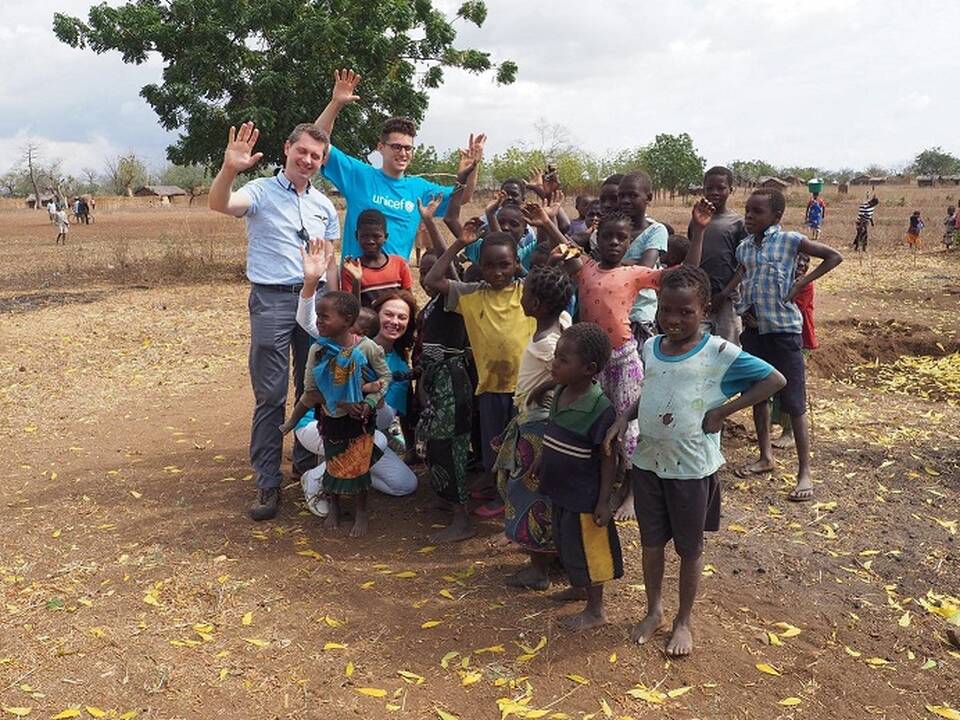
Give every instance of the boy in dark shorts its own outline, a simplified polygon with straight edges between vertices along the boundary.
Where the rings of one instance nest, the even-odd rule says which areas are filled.
[[[748,235],[737,248],[738,269],[726,290],[742,284],[737,309],[743,321],[742,346],[746,351],[770,363],[786,378],[787,383],[779,395],[781,410],[789,416],[794,433],[798,458],[796,486],[788,496],[789,500],[799,502],[813,500],[814,493],[810,462],[810,437],[807,417],[804,360],[802,352],[802,315],[794,300],[801,290],[840,264],[843,259],[839,252],[828,246],[810,240],[800,233],[783,231],[779,223],[785,209],[785,198],[778,189],[758,189],[752,193],[746,204],[745,225]],[[775,467],[770,435],[770,416],[768,403],[764,402],[753,407],[753,415],[758,441],[760,459],[734,471],[740,477],[771,472]],[[794,274],[799,253],[822,259],[816,268],[797,279]]]
[[[594,378],[605,366],[611,355],[610,343],[605,332],[595,323],[578,323],[566,329],[559,338],[551,368],[553,383],[537,388],[534,393],[555,389],[547,427],[544,432],[540,467],[534,471],[540,479],[540,491],[551,499],[554,542],[571,585],[586,590],[587,604],[582,612],[564,619],[561,623],[571,629],[587,629],[607,623],[603,602],[603,583],[623,576],[622,554],[610,503],[610,494],[616,467],[616,453],[602,454],[601,446],[616,417],[614,408]]]
[[[715,475],[724,462],[720,449],[720,431],[724,418],[736,411],[766,400],[786,382],[774,368],[722,338],[705,332],[701,324],[709,308],[710,280],[702,270],[686,265],[663,272],[658,305],[658,322],[665,332],[646,341],[642,351],[645,373],[643,390],[638,401],[618,418],[605,441],[605,450],[611,453],[613,441],[622,437],[630,420],[637,419],[640,431],[631,471],[636,515],[641,534],[643,574],[647,598],[647,614],[631,634],[636,643],[645,643],[654,637],[663,623],[662,590],[665,544],[672,539],[680,561],[679,606],[666,651],[669,656],[687,656],[693,648],[691,617],[701,572],[704,532],[720,529],[720,483]]]
[[[733,189],[733,174],[727,167],[715,166],[707,170],[704,177],[704,195],[714,206],[715,212],[704,232],[700,268],[706,272],[711,282],[711,307],[706,319],[710,332],[738,345],[740,341],[739,337],[742,330],[740,319],[735,310],[735,298],[732,292],[724,295],[724,291],[737,269],[736,249],[746,235],[743,217],[727,208],[728,199]]]

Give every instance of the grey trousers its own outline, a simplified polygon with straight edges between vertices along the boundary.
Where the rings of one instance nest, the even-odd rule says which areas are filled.
[[[284,422],[290,371],[290,357],[292,353],[295,389],[297,398],[303,393],[304,372],[310,339],[296,321],[298,292],[252,284],[248,302],[251,335],[248,366],[255,402],[251,429],[250,462],[256,474],[258,488],[272,488],[281,486],[281,470],[283,439],[279,426]],[[295,440],[293,455],[293,467],[302,473],[316,464],[316,457]]]
[[[740,335],[742,331],[742,322],[735,309],[735,301],[732,297],[726,299],[719,308],[711,309],[704,325],[705,330],[726,340],[740,346]]]

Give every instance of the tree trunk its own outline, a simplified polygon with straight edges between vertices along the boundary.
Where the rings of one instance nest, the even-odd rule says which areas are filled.
[[[33,163],[33,149],[28,147],[26,156],[30,181],[34,191],[35,202],[34,209],[41,210],[41,194]]]

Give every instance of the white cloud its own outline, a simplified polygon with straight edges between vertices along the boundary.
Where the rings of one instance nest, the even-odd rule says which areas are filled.
[[[654,4],[615,0],[587,4],[570,0],[488,0],[489,17],[482,30],[458,21],[458,45],[490,51],[494,60],[513,59],[521,66],[517,84],[499,88],[491,78],[450,70],[445,84],[435,92],[418,141],[445,149],[464,144],[469,131],[486,130],[491,153],[532,136],[534,122],[541,117],[566,126],[577,144],[596,153],[647,143],[659,132],[689,132],[709,163],[757,157],[781,164],[815,164],[832,167],[901,162],[933,144],[960,154],[955,118],[960,117],[960,55],[949,52],[949,39],[940,51],[921,53],[911,38],[944,38],[944,28],[960,27],[960,4],[925,0],[909,3],[891,0],[805,0],[799,4],[775,0],[683,0]],[[161,77],[157,59],[138,66],[124,65],[116,52],[100,55],[70,48],[57,40],[51,30],[53,12],[84,16],[95,0],[4,0],[0,24],[0,67],[17,70],[0,74],[0,172],[15,161],[24,138],[39,138],[50,155],[60,153],[69,169],[102,164],[105,155],[133,151],[159,166],[174,135],[158,127],[154,113],[139,96],[140,87]],[[440,0],[439,5],[453,11],[461,0]]]

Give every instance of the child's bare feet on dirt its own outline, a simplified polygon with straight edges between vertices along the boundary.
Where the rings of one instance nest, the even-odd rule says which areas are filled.
[[[639,624],[634,627],[631,631],[631,639],[638,644],[644,644],[654,637],[658,631],[663,625],[663,619],[662,612],[658,611],[654,613],[648,613]]]
[[[690,655],[693,649],[693,639],[690,625],[686,623],[679,623],[675,621],[673,626],[673,630],[670,638],[666,646],[666,654],[672,657],[682,657]]]
[[[324,521],[324,528],[327,530],[335,530],[339,529],[339,512],[335,508],[331,507]]]
[[[586,589],[574,587],[571,586],[559,592],[550,595],[550,599],[559,602],[566,602],[585,601],[587,598]]]
[[[779,449],[789,449],[795,447],[796,443],[792,432],[784,431],[780,436],[772,441],[772,447]]]
[[[559,621],[560,625],[571,630],[584,630],[600,626],[607,623],[606,615],[602,612],[598,615],[585,610],[581,612],[563,619]]]
[[[532,565],[529,565],[507,577],[505,581],[507,586],[539,591],[543,591],[548,589],[550,585],[549,577],[542,569]]]
[[[456,514],[451,525],[436,533],[430,536],[429,540],[433,543],[438,543],[459,542],[476,536],[476,528],[467,515]]]
[[[614,512],[613,519],[618,522],[623,521],[636,520],[634,500],[632,490],[630,490],[620,505],[618,509]]]
[[[775,464],[773,461],[760,460],[741,466],[735,469],[734,474],[740,478],[747,478],[753,475],[771,472],[775,469]]]
[[[366,535],[368,531],[369,517],[367,510],[356,510],[354,523],[349,533],[349,536],[354,538]]]

